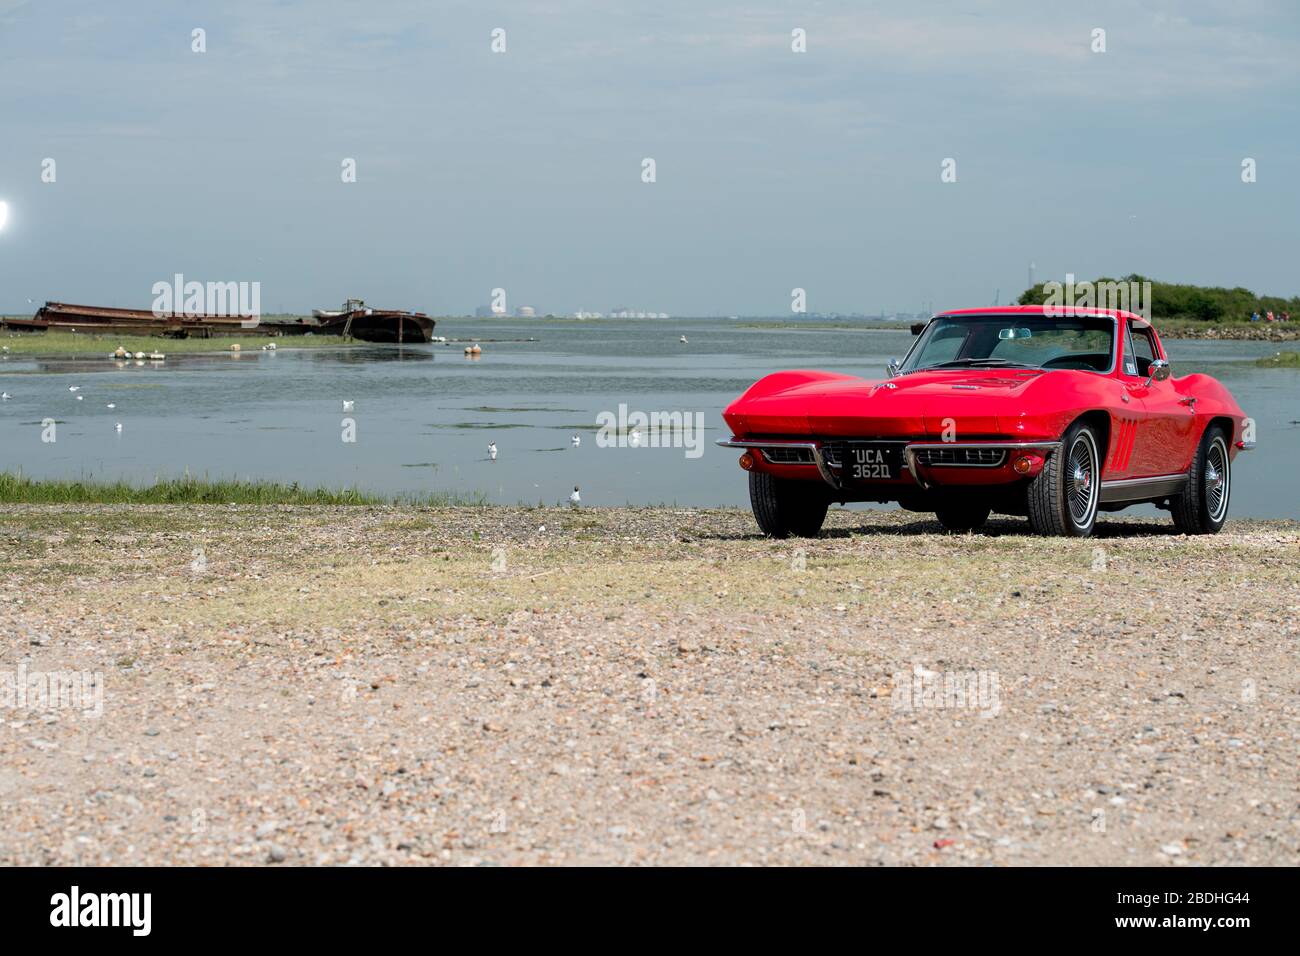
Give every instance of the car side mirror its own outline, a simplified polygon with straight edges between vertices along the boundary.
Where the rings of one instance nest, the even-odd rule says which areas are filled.
[[[888,362],[886,368],[889,377],[892,378],[900,374],[901,368],[901,362],[896,358],[891,358]]]
[[[1153,382],[1162,382],[1170,378],[1171,374],[1171,369],[1170,364],[1167,360],[1159,359],[1155,359],[1150,364],[1148,372],[1149,377],[1145,385],[1150,386]]]

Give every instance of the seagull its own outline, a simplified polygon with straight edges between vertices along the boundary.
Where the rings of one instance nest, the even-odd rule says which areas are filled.
[[[79,386],[69,386],[68,390],[72,393],[75,393],[81,390]]]
[[[578,486],[575,485],[573,491],[568,498],[570,505],[575,507],[581,505],[581,500]]]
[[[538,529],[538,533],[545,533],[546,529],[546,527],[543,523],[542,525],[540,525]]]
[[[579,447],[581,443],[581,439],[578,434],[574,434],[571,438],[571,443],[573,447]]]
[[[490,460],[495,461],[498,454],[497,446],[495,442],[490,442],[488,448],[488,455]]]
[[[106,408],[110,409],[114,409],[116,408],[116,404],[114,403],[107,403]]]
[[[681,344],[689,344],[686,336],[682,335],[679,340]]]
[[[12,396],[6,392],[2,392],[4,393],[0,393],[0,400],[8,401]]]
[[[83,401],[84,397],[80,395],[76,395],[75,397],[77,401]]]
[[[632,447],[640,447],[640,437],[639,430],[634,427],[630,433],[629,438],[629,442]]]
[[[115,424],[115,428],[116,432],[120,434],[123,430],[123,425],[119,422]]]
[[[355,404],[353,400],[342,400],[342,410],[346,412],[347,411],[352,411],[354,408],[354,404]]]

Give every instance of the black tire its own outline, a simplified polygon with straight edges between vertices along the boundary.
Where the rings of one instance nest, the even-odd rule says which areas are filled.
[[[748,476],[752,510],[762,533],[774,538],[801,537],[814,537],[819,533],[829,507],[829,498],[819,485],[811,482],[779,479],[765,473],[751,471]]]
[[[1191,464],[1185,493],[1170,498],[1170,509],[1176,529],[1185,534],[1214,534],[1221,530],[1227,517],[1231,486],[1230,436],[1221,426],[1215,425],[1206,430]]]
[[[935,513],[938,520],[945,529],[952,532],[966,532],[975,530],[983,526],[991,513],[991,506],[977,501],[949,500],[935,507]]]
[[[1030,481],[1027,491],[1028,516],[1031,527],[1038,534],[1073,537],[1088,537],[1094,528],[1099,500],[1101,471],[1103,456],[1094,429],[1082,422],[1075,422],[1065,431],[1061,448],[1050,455],[1040,473]]]

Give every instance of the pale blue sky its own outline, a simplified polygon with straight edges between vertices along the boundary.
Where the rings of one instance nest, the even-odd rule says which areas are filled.
[[[1281,294],[1300,293],[1300,7],[1293,3],[1071,3],[631,2],[468,2],[316,0],[104,3],[0,0],[0,198],[10,203],[10,225],[0,236],[0,311],[28,311],[27,298],[149,307],[151,285],[180,271],[195,279],[261,281],[264,311],[306,310],[361,295],[373,304],[443,314],[471,311],[501,285],[509,303],[558,312],[623,305],[678,314],[788,314],[791,287],[807,288],[810,311],[909,311],[1006,301],[1022,290],[1031,258],[1040,278],[1130,273]],[[359,183],[340,183],[342,158],[357,158]],[[790,30],[807,29],[808,53],[790,52]],[[189,52],[192,28],[207,29],[207,53]],[[507,30],[508,53],[489,51],[492,28]],[[658,182],[641,183],[641,158],[656,158]],[[1241,183],[1240,161],[1257,159],[1258,183]],[[58,183],[39,181],[43,157],[57,160]],[[955,157],[959,181],[940,183],[940,162]],[[1090,52],[1092,28],[1107,30],[1107,53]]]

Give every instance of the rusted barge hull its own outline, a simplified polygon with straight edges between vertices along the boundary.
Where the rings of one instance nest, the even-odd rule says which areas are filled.
[[[363,341],[382,343],[418,343],[431,341],[436,322],[423,313],[372,309],[362,306],[335,313],[322,313],[312,317],[277,318],[256,320],[250,317],[173,314],[158,316],[151,311],[47,302],[31,319],[15,318],[0,320],[0,327],[10,330],[36,332],[54,330],[88,333],[117,333],[182,338],[208,338],[214,336],[272,336],[312,334],[347,336]]]
[[[87,333],[116,332],[157,336],[206,338],[216,335],[278,335],[317,331],[314,325],[279,325],[236,316],[218,316],[175,314],[157,316],[151,311],[80,305],[47,301],[31,319],[12,318],[2,321],[5,328],[17,331],[42,331],[55,330]]]
[[[363,341],[382,343],[418,343],[431,341],[436,322],[423,313],[371,309],[365,308],[317,318],[321,334],[347,335]]]

